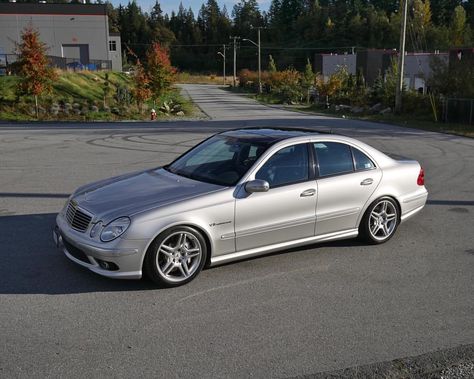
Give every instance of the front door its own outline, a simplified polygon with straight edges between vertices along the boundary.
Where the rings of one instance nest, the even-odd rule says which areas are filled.
[[[316,199],[317,195],[316,181],[310,178],[308,146],[305,142],[283,148],[272,155],[256,173],[254,178],[265,180],[270,184],[269,192],[253,193],[243,198],[236,199],[235,223],[236,239],[236,250],[241,251],[314,236]]]

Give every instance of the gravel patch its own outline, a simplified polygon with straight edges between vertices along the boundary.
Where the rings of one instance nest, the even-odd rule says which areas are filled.
[[[427,353],[422,355],[397,359],[391,361],[381,362],[338,370],[319,373],[309,375],[299,376],[296,378],[303,379],[309,379],[360,378],[373,378],[396,379],[400,378],[409,379],[470,379],[474,378],[474,344],[469,345],[465,345],[454,348]]]

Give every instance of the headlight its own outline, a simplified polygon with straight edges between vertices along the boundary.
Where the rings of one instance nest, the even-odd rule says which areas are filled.
[[[102,222],[100,221],[93,226],[90,232],[90,236],[91,238],[95,238],[102,227]]]
[[[109,242],[115,239],[121,235],[126,231],[129,226],[131,221],[128,217],[122,217],[113,221],[103,228],[100,238],[102,242]]]

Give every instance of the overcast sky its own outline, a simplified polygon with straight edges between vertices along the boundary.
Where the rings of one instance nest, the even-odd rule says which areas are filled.
[[[208,0],[161,0],[160,3],[162,10],[166,13],[170,14],[172,10],[177,11],[179,5],[181,1],[186,9],[191,6],[196,17],[201,6],[205,2]],[[155,0],[136,0],[137,4],[141,7],[143,11],[149,12],[152,7],[155,3]],[[231,15],[233,6],[240,1],[238,0],[217,0],[220,6],[226,5],[230,17]],[[260,11],[267,10],[271,1],[272,0],[258,0],[260,7]],[[115,5],[120,5],[118,4],[127,5],[129,0],[110,0]]]

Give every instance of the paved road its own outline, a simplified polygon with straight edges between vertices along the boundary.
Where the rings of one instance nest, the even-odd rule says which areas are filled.
[[[209,86],[185,86],[187,91],[213,120],[186,122],[83,125],[1,125],[0,133],[0,377],[89,376],[138,377],[289,377],[389,360],[474,343],[474,192],[474,140],[443,134],[430,133],[371,123],[307,116],[269,108]],[[363,140],[382,150],[418,159],[426,169],[429,204],[419,216],[402,225],[394,238],[383,246],[365,246],[352,240],[306,247],[206,270],[193,282],[181,288],[161,290],[144,281],[115,281],[99,277],[71,263],[54,248],[49,234],[55,215],[73,189],[83,183],[124,172],[160,165],[217,130],[252,125],[283,125],[328,127]]]

